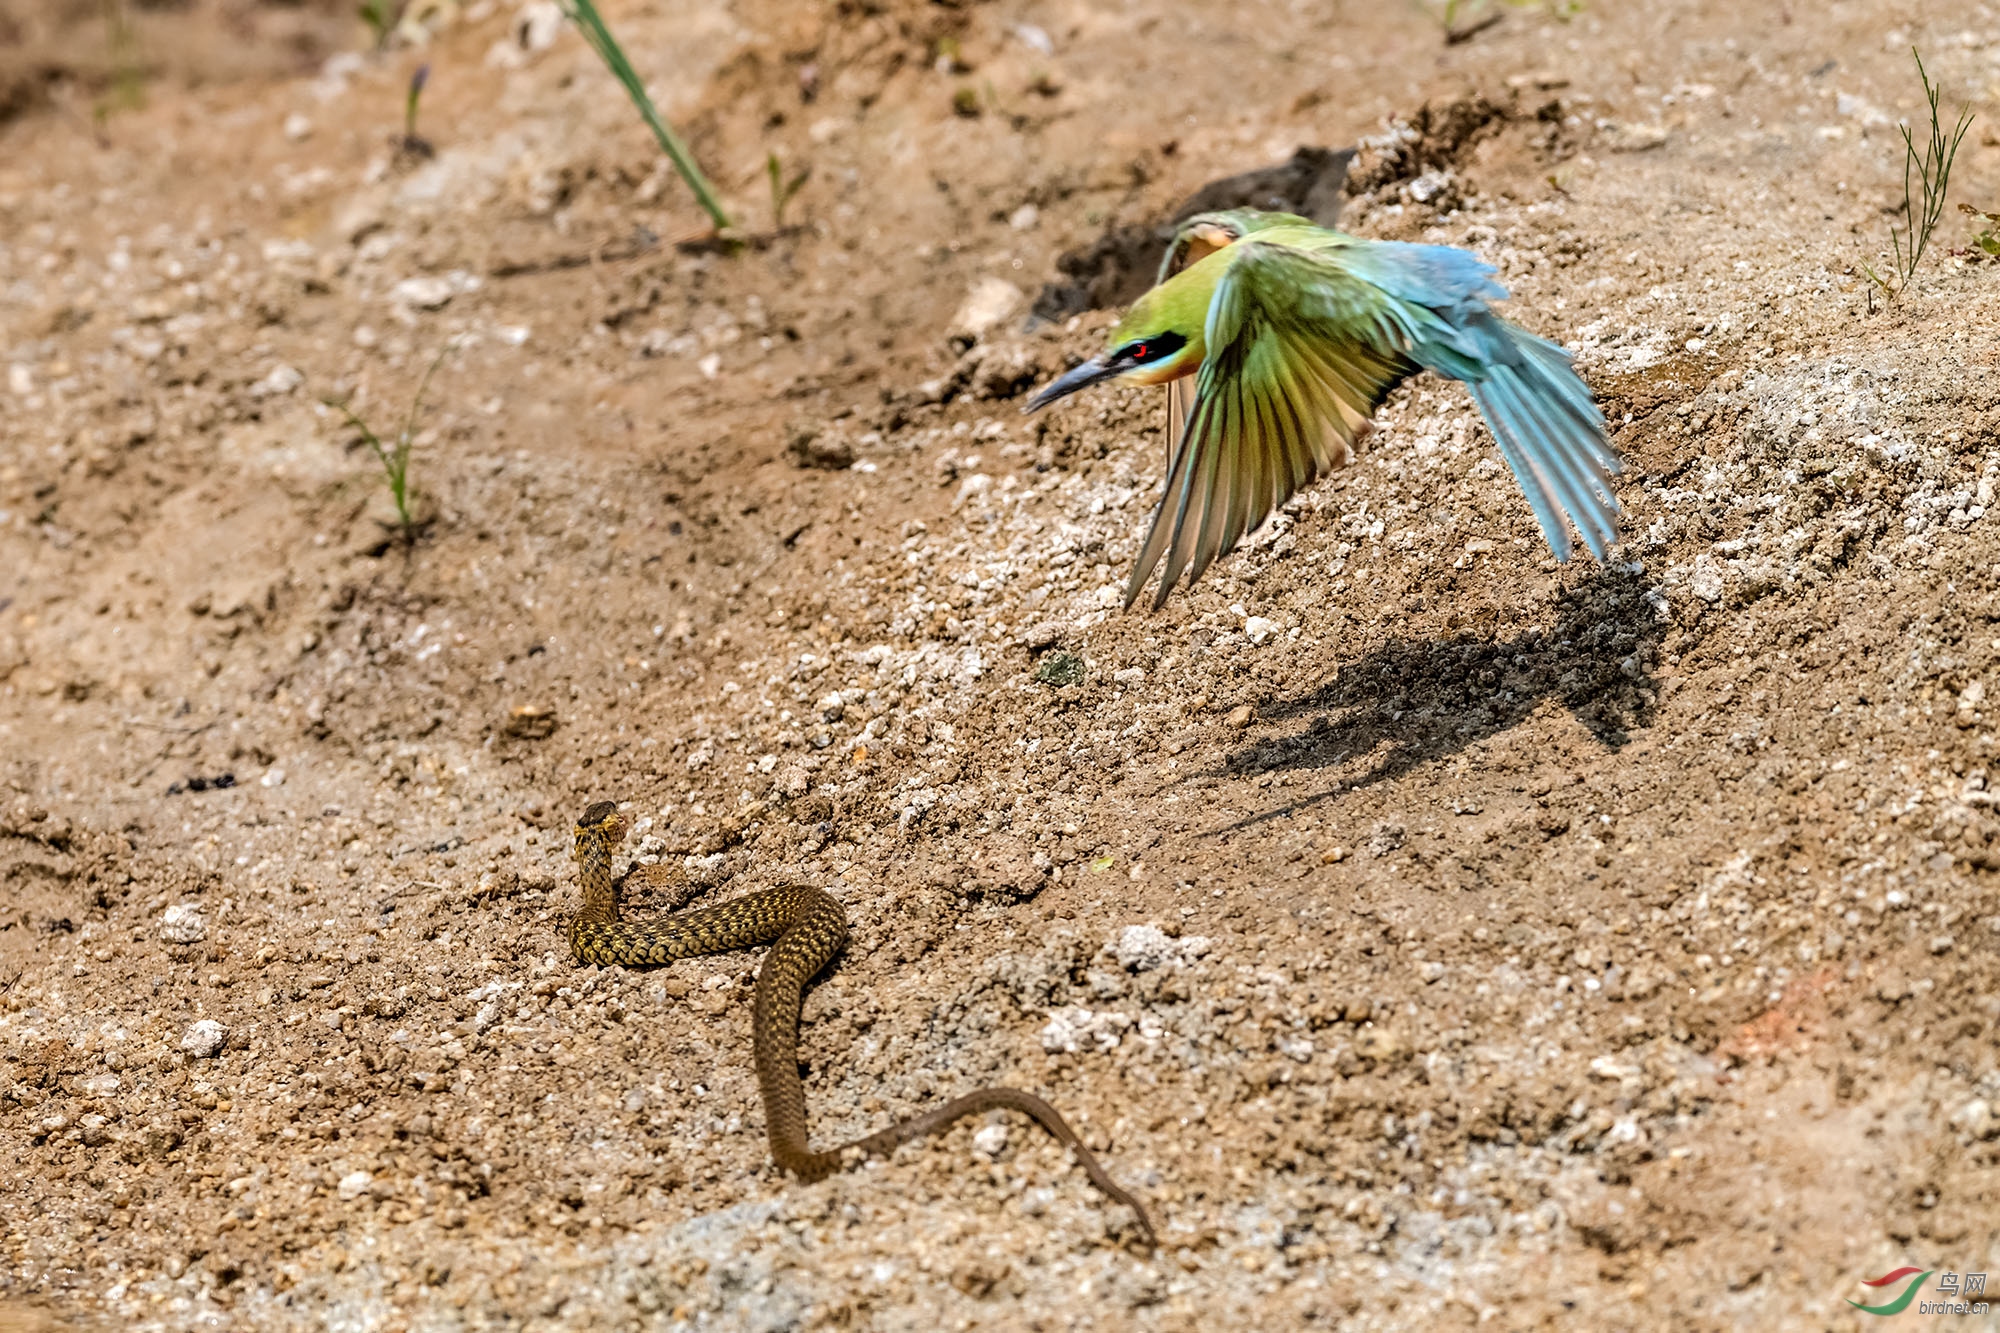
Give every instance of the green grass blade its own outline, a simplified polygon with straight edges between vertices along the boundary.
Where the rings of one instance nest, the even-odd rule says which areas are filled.
[[[557,0],[561,7],[626,91],[649,129],[718,230],[728,229],[733,225],[716,197],[711,185],[694,161],[690,151],[658,111],[640,79],[591,0]]]
[[[1905,149],[1903,168],[1903,226],[1900,231],[1891,223],[1890,232],[1895,270],[1899,278],[1899,291],[1911,284],[1943,211],[1956,155],[1974,117],[1969,106],[1963,106],[1949,131],[1940,120],[1941,86],[1931,81],[1917,48],[1912,49],[1931,122],[1923,149],[1919,150],[1910,126],[1906,123],[1898,127]]]

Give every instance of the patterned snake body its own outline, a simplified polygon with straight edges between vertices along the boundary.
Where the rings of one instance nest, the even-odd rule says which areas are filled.
[[[1012,1109],[1030,1116],[1073,1153],[1098,1190],[1133,1210],[1149,1246],[1156,1242],[1152,1224],[1140,1202],[1113,1181],[1059,1113],[1041,1098],[1007,1087],[984,1088],[827,1152],[813,1152],[809,1144],[803,1084],[797,1072],[797,1036],[804,985],[838,953],[849,937],[845,912],[837,901],[817,887],[798,885],[756,891],[717,905],[639,922],[620,921],[613,857],[626,829],[613,802],[591,804],[575,827],[574,845],[584,906],[568,927],[569,944],[580,963],[644,967],[776,941],[761,965],[753,1005],[753,1056],[766,1113],[771,1153],[777,1165],[807,1181],[819,1180],[865,1157],[887,1154],[902,1144],[940,1131],[957,1120],[990,1109]]]

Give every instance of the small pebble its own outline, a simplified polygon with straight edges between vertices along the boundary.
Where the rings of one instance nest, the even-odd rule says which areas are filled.
[[[448,303],[456,293],[451,282],[443,277],[426,276],[407,279],[397,284],[393,290],[393,297],[399,303],[414,309],[428,311],[440,309]]]
[[[206,937],[207,925],[198,908],[190,904],[176,904],[168,907],[162,915],[159,930],[161,938],[171,943],[188,944],[200,942]]]
[[[1140,973],[1171,965],[1183,965],[1201,957],[1209,951],[1212,941],[1202,936],[1170,937],[1157,926],[1146,924],[1126,927],[1106,946],[1126,972]]]
[[[180,1043],[181,1049],[198,1058],[212,1058],[220,1053],[227,1039],[227,1031],[221,1023],[213,1019],[201,1019],[192,1024],[183,1036]]]

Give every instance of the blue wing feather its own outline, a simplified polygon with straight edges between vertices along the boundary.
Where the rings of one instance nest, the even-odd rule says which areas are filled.
[[[1207,261],[1226,265],[1209,301],[1204,332],[1207,349],[1177,448],[1171,450],[1166,487],[1127,587],[1128,606],[1163,559],[1157,607],[1185,571],[1189,583],[1320,471],[1347,461],[1355,433],[1389,390],[1418,366],[1466,383],[1554,554],[1563,561],[1572,555],[1571,525],[1600,560],[1615,542],[1618,507],[1609,479],[1620,470],[1593,398],[1562,348],[1496,316],[1488,303],[1507,298],[1490,265],[1451,247],[1367,241],[1290,222],[1251,234]]]
[[[1485,302],[1504,298],[1506,292],[1489,277],[1495,270],[1468,253],[1445,247],[1358,241],[1336,252],[1336,262],[1422,314],[1400,321],[1415,334],[1407,353],[1426,369],[1466,383],[1558,559],[1568,559],[1571,549],[1564,513],[1600,561],[1617,538],[1615,522],[1618,506],[1607,479],[1621,468],[1604,435],[1602,416],[1564,349],[1492,314]]]

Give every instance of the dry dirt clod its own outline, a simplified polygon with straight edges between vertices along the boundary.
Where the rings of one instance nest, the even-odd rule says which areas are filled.
[[[503,727],[508,735],[525,739],[545,739],[554,733],[557,723],[556,713],[552,707],[536,704],[523,704],[510,708]]]
[[[221,1023],[212,1019],[201,1019],[192,1024],[183,1035],[180,1041],[180,1048],[196,1058],[213,1058],[221,1052],[227,1040],[227,1031]]]

